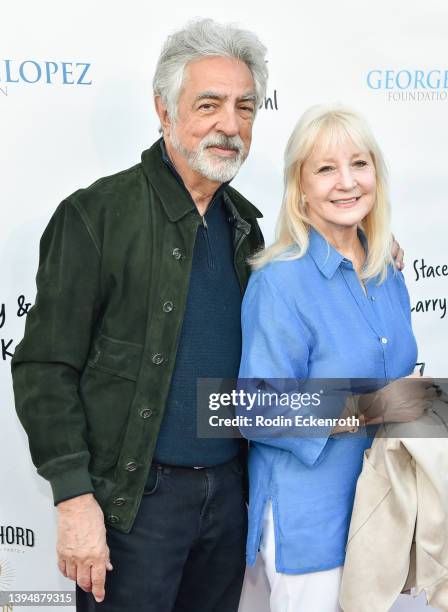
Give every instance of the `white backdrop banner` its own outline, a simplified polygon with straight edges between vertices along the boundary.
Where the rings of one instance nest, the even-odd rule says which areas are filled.
[[[263,2],[231,0],[213,4],[204,0],[173,0],[169,5],[138,0],[64,3],[27,0],[3,5],[0,44],[0,137],[2,236],[0,255],[0,375],[1,394],[0,590],[71,590],[72,584],[57,573],[55,549],[55,513],[48,484],[37,476],[30,460],[27,441],[15,415],[9,361],[22,336],[26,311],[34,300],[39,238],[54,209],[65,196],[103,176],[133,165],[158,136],[158,122],[153,108],[151,82],[160,47],[168,34],[196,16],[237,23],[256,32],[268,48],[269,85],[266,99],[256,120],[251,154],[233,184],[266,215],[261,225],[268,242],[272,239],[282,191],[282,158],[286,141],[300,114],[311,104],[337,101],[352,105],[368,118],[390,166],[394,232],[406,251],[405,275],[411,296],[414,328],[419,346],[419,361],[426,361],[426,374],[446,377],[448,247],[446,238],[448,110],[448,4],[443,0],[378,0],[374,3],[345,0]],[[247,577],[240,612],[268,612],[268,596],[262,568],[257,566]],[[393,608],[394,612],[426,609],[423,600],[401,596]]]

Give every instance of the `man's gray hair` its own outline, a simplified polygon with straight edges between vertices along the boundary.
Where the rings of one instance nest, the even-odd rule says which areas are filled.
[[[257,109],[265,97],[268,73],[265,58],[267,49],[254,33],[239,28],[231,24],[220,24],[208,18],[189,22],[185,28],[170,35],[163,46],[157,65],[153,81],[153,87],[154,95],[159,95],[168,111],[170,118],[176,120],[178,99],[184,82],[185,68],[189,62],[207,57],[227,57],[243,61],[248,67],[254,79]]]

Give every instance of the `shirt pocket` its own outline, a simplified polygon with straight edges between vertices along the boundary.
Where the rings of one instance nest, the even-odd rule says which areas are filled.
[[[128,421],[130,408],[133,400],[143,349],[143,345],[128,342],[100,335],[93,343],[80,383],[80,396],[83,402],[86,416],[86,436],[91,458],[90,470],[94,473],[99,474],[115,465],[119,456]]]

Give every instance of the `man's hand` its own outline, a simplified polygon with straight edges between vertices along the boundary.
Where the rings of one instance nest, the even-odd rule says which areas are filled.
[[[105,594],[105,586],[106,570],[113,570],[109,556],[109,549],[106,542],[106,532],[103,513],[93,495],[89,493],[61,502],[57,505],[58,511],[58,539],[57,546],[58,566],[63,575],[77,582],[84,591],[91,592],[97,602],[103,601]]]
[[[398,270],[404,270],[404,252],[400,245],[397,241],[394,236],[392,236],[393,240],[391,248],[391,253],[392,257],[395,261],[395,264]]]
[[[365,418],[367,424],[376,424],[386,422],[408,422],[419,418],[437,396],[436,390],[433,386],[433,379],[426,377],[422,377],[418,374],[413,374],[388,384],[377,392],[360,396],[358,402],[358,408]]]

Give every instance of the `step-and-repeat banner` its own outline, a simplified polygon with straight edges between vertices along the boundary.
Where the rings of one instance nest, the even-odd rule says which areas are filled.
[[[68,590],[73,585],[57,573],[55,550],[55,514],[48,484],[37,476],[29,458],[27,439],[15,416],[9,363],[15,347],[22,337],[26,313],[34,299],[39,238],[54,209],[65,196],[103,176],[133,165],[158,136],[158,123],[153,107],[151,81],[158,54],[166,36],[195,16],[235,22],[256,32],[268,47],[269,87],[254,127],[254,138],[250,156],[233,184],[265,213],[261,228],[270,242],[282,193],[282,155],[288,137],[299,115],[312,103],[341,101],[363,112],[371,124],[390,167],[394,231],[406,253],[405,275],[411,297],[414,329],[419,343],[420,361],[426,361],[426,374],[446,376],[448,246],[447,242],[448,42],[446,34],[448,6],[444,0],[403,0],[363,3],[356,0],[263,2],[230,0],[212,5],[204,0],[174,1],[167,5],[136,0],[63,3],[28,1],[3,5],[0,44],[0,187],[1,211],[0,280],[0,373],[1,397],[0,590]],[[266,580],[259,565],[247,575],[241,606],[241,612],[268,611]],[[425,610],[424,600],[401,596],[393,611]]]

